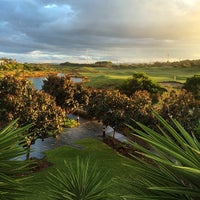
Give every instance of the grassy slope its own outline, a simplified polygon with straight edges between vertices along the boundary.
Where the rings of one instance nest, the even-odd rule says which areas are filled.
[[[90,81],[87,84],[88,86],[97,87],[107,86],[120,84],[122,81],[128,78],[131,78],[133,72],[143,72],[147,74],[151,79],[158,82],[161,81],[170,81],[174,80],[174,76],[176,76],[176,80],[180,82],[184,82],[188,77],[191,77],[196,74],[200,74],[200,68],[198,67],[187,68],[181,67],[176,67],[164,66],[162,67],[144,67],[126,68],[128,67],[123,68],[123,67],[119,68],[93,67],[66,67],[65,69],[70,71],[74,71],[80,75],[88,77]]]
[[[78,142],[84,148],[80,150],[68,146],[64,146],[50,150],[46,152],[46,157],[49,162],[53,163],[53,166],[47,168],[39,172],[35,173],[31,179],[28,181],[32,183],[32,187],[28,190],[34,193],[34,194],[22,199],[27,200],[32,200],[39,199],[46,200],[48,191],[45,188],[46,184],[46,177],[48,176],[48,172],[56,173],[56,168],[60,169],[64,169],[64,160],[69,161],[75,162],[77,155],[81,158],[90,158],[92,162],[90,163],[96,162],[101,170],[109,171],[107,178],[111,179],[115,177],[119,177],[121,179],[128,177],[131,173],[131,169],[124,166],[125,163],[130,164],[132,160],[123,157],[116,152],[105,144],[98,140],[92,139],[88,139]],[[111,190],[111,192],[123,194],[123,189],[118,185],[114,185]]]

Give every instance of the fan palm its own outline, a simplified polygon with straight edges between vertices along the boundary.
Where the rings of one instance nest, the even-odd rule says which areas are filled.
[[[65,164],[66,170],[62,171],[57,169],[57,173],[53,174],[54,173],[50,173],[50,175],[48,178],[48,190],[50,193],[50,199],[59,200],[95,200],[102,200],[111,199],[109,198],[108,197],[107,190],[109,187],[110,183],[107,181],[105,181],[105,177],[106,173],[103,174],[100,170],[98,170],[97,166],[98,165],[94,164],[91,165],[89,160],[82,160],[78,158],[77,158],[75,166],[71,164],[73,163],[67,163],[65,160]]]
[[[135,129],[131,127],[133,132],[133,135],[149,144],[149,147],[144,147],[134,142],[130,142],[138,151],[145,159],[140,159],[135,156],[132,167],[135,174],[134,178],[130,179],[126,185],[129,185],[126,187],[132,194],[132,196],[127,196],[126,199],[147,200],[147,199],[156,200],[162,199],[173,200],[195,200],[200,199],[200,144],[195,137],[188,133],[184,129],[176,120],[172,119],[173,126],[168,123],[161,117],[155,113],[155,115],[162,127],[163,128],[159,128],[160,132],[157,132],[138,122],[139,129]]]
[[[17,159],[20,156],[25,155],[25,151],[23,147],[19,145],[19,144],[23,142],[22,133],[28,129],[31,125],[21,128],[17,128],[16,121],[14,121],[11,123],[6,127],[0,131],[0,199],[3,200],[15,199],[24,195],[25,192],[23,184],[23,180],[24,180],[26,176],[25,175],[27,171],[30,161],[28,163],[24,161],[21,161]]]

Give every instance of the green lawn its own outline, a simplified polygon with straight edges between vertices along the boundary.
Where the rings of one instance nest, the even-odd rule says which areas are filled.
[[[28,190],[34,193],[22,199],[27,200],[35,200],[40,199],[45,200],[49,198],[47,198],[48,190],[45,188],[47,184],[46,176],[47,177],[49,172],[56,173],[56,168],[60,169],[64,169],[64,160],[76,163],[75,162],[78,155],[81,158],[90,158],[91,163],[96,162],[100,169],[110,173],[108,173],[107,179],[112,179],[118,176],[122,180],[130,176],[132,172],[128,167],[124,166],[124,164],[131,164],[132,162],[131,160],[126,158],[122,156],[102,142],[98,140],[94,139],[85,139],[78,143],[84,148],[80,149],[76,149],[72,147],[68,146],[64,146],[53,149],[46,152],[46,158],[49,162],[53,163],[53,166],[47,168],[41,171],[34,174],[32,178],[28,181],[31,186]],[[110,192],[115,193],[123,194],[124,192],[123,188],[117,184],[114,184],[110,191]]]
[[[174,76],[176,79],[176,81],[183,82],[189,77],[191,77],[196,74],[200,74],[200,67],[182,67],[164,66],[160,67],[148,66],[136,67],[132,68],[124,67],[117,68],[111,67],[92,67],[89,66],[85,67],[62,67],[68,71],[73,71],[77,73],[82,76],[86,76],[89,78],[89,82],[85,85],[99,88],[97,87],[105,87],[114,86],[118,85],[122,83],[124,79],[131,78],[133,72],[143,72],[147,74],[151,79],[157,82],[166,81],[170,81],[174,80]]]

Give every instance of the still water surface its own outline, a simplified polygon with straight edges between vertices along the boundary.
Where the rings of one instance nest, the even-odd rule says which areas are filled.
[[[29,82],[30,80],[32,82],[35,89],[40,90],[42,89],[43,84],[43,80],[47,79],[45,78],[47,77],[35,77],[33,78],[29,78]],[[75,83],[79,83],[82,82],[82,78],[74,77],[72,77],[72,81]]]

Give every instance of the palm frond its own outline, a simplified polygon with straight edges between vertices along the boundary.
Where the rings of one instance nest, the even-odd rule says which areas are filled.
[[[65,160],[65,165],[66,169],[67,170],[63,171],[57,169],[57,173],[55,174],[50,173],[48,179],[48,189],[50,192],[50,199],[56,199],[77,200],[104,200],[108,199],[108,195],[106,192],[111,183],[105,182],[105,178],[106,174],[99,171],[96,164],[91,164],[89,160],[84,160],[84,161],[78,158],[77,158],[75,166],[71,163],[67,163]]]
[[[15,199],[15,198],[23,196],[26,192],[23,185],[23,182],[26,177],[25,175],[31,163],[29,162],[24,161],[20,161],[16,158],[20,157],[26,153],[24,149],[21,145],[19,145],[23,140],[22,134],[32,125],[30,125],[20,128],[17,128],[17,120],[14,121],[10,123],[10,124],[0,131],[0,186],[0,199]]]
[[[138,122],[139,129],[132,128],[133,134],[134,136],[139,138],[148,143],[149,147],[145,148],[135,142],[131,142],[131,145],[138,150],[141,155],[151,160],[151,163],[145,160],[141,161],[140,159],[133,161],[132,169],[134,170],[135,176],[130,180],[128,182],[126,187],[133,195],[127,198],[140,200],[149,199],[169,199],[196,200],[200,198],[200,145],[196,138],[187,132],[176,120],[172,119],[173,126],[167,122],[160,116],[156,113],[153,113],[161,125],[160,132],[155,131],[144,125]]]

